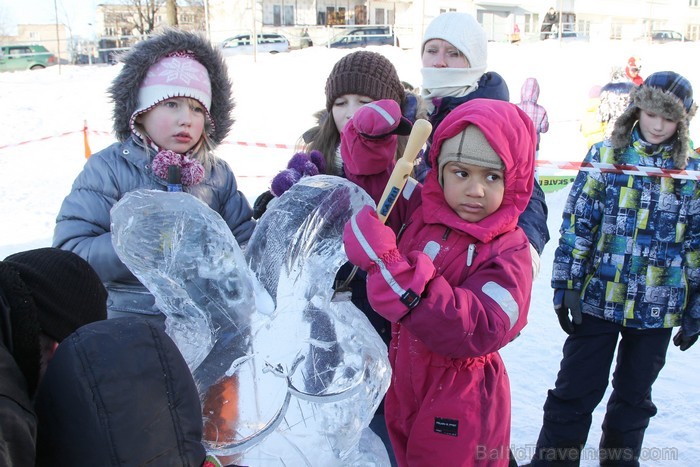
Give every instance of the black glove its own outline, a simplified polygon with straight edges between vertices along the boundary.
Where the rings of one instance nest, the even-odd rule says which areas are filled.
[[[271,200],[275,198],[275,197],[269,190],[259,195],[255,201],[253,207],[253,219],[260,219],[267,209],[267,206]]]
[[[574,333],[574,324],[580,325],[582,321],[580,292],[576,290],[562,289],[555,289],[553,302],[555,311],[557,315],[561,328],[569,335]]]
[[[682,328],[680,328],[676,335],[673,338],[673,342],[675,346],[679,347],[681,351],[684,351],[691,347],[698,339],[698,335],[688,336],[685,335]]]

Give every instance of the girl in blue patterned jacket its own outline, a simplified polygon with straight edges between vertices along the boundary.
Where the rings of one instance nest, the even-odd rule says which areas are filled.
[[[580,171],[572,187],[564,210],[559,245],[556,251],[552,275],[555,309],[562,327],[569,335],[563,347],[563,357],[555,388],[549,392],[544,407],[543,423],[532,465],[577,465],[588,435],[592,412],[602,399],[608,383],[610,368],[617,346],[617,361],[613,379],[613,387],[602,428],[599,453],[601,465],[638,465],[645,429],[657,410],[651,399],[651,387],[663,366],[673,327],[681,326],[673,342],[684,351],[696,341],[700,328],[700,187],[697,179],[673,177],[673,170],[700,170],[700,161],[689,145],[688,125],[696,110],[690,83],[675,72],[660,72],[650,75],[641,86],[631,91],[629,108],[616,120],[611,138],[592,147],[584,161],[593,165],[593,171]],[[632,166],[632,171],[601,171],[598,163]],[[657,176],[647,175],[655,169]]]
[[[159,320],[165,319],[155,305],[155,299],[119,259],[112,245],[110,210],[126,193],[139,189],[166,190],[169,185],[181,185],[182,190],[202,200],[225,220],[239,244],[247,243],[255,226],[250,205],[238,188],[235,176],[226,162],[214,156],[212,151],[226,136],[233,122],[231,115],[233,104],[226,63],[220,54],[208,41],[198,34],[171,29],[138,43],[122,58],[123,68],[114,80],[109,90],[114,106],[113,116],[115,133],[119,141],[90,157],[75,181],[59,212],[53,238],[53,246],[77,253],[90,263],[102,279],[109,293],[108,306],[109,317],[135,313]],[[169,172],[176,175],[179,170],[180,180],[168,180]]]

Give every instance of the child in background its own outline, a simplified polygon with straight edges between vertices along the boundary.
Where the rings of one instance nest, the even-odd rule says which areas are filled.
[[[373,309],[393,323],[389,356],[394,374],[386,398],[385,417],[398,465],[501,466],[509,465],[511,407],[508,377],[498,350],[509,343],[526,324],[532,284],[531,259],[527,237],[516,224],[532,193],[536,134],[531,119],[512,103],[487,99],[474,99],[453,109],[436,129],[430,153],[431,168],[423,185],[407,184],[385,226],[368,205],[346,224],[343,239],[349,260],[367,272],[367,293]],[[347,176],[365,189],[378,202],[394,165],[395,136],[389,135],[400,119],[400,110],[394,101],[378,101],[360,108],[342,133],[342,153]]]
[[[639,57],[632,56],[628,60],[625,70],[626,75],[631,82],[635,85],[638,86],[642,84],[644,80],[640,74],[641,68],[641,61]]]
[[[611,80],[601,88],[600,96],[600,100],[597,111],[598,120],[604,125],[605,129],[604,137],[609,138],[612,132],[617,119],[627,108],[629,104],[629,97],[631,90],[636,87],[632,82],[628,80],[624,72],[621,67],[613,67],[611,74]]]
[[[604,396],[608,383],[611,365],[617,348],[617,359],[613,377],[613,390],[607,405],[600,443],[600,465],[625,465],[638,466],[645,430],[657,410],[651,397],[653,383],[664,365],[673,327],[680,326],[673,343],[684,351],[695,342],[700,331],[700,263],[698,256],[700,245],[700,191],[697,180],[645,175],[641,169],[637,174],[580,171],[574,183],[564,209],[559,246],[555,253],[552,282],[555,310],[562,328],[569,335],[563,347],[563,356],[554,389],[549,391],[544,407],[544,417],[532,465],[577,465],[587,439],[593,412]],[[700,170],[700,160],[689,146],[688,125],[696,110],[690,83],[677,73],[667,71],[653,74],[631,92],[629,108],[616,120],[611,139],[595,144],[584,160],[593,163],[616,164],[671,170]]]
[[[598,106],[600,105],[601,85],[593,85],[589,91],[585,110],[581,118],[579,130],[585,141],[585,148],[586,150],[594,144],[603,140],[605,132],[605,125],[597,118]]]
[[[540,142],[540,137],[541,133],[546,133],[549,129],[549,122],[547,112],[544,107],[538,104],[540,89],[537,79],[533,77],[529,77],[524,82],[521,88],[521,100],[516,105],[524,111],[533,121],[537,135],[536,158],[537,161]],[[535,173],[537,174],[537,169]]]
[[[122,57],[123,67],[109,89],[114,105],[114,131],[119,141],[90,157],[61,206],[54,233],[53,245],[77,253],[89,262],[98,273],[109,293],[108,308],[110,318],[135,313],[161,320],[165,318],[155,305],[155,299],[119,259],[113,247],[110,226],[110,209],[128,192],[139,189],[167,190],[169,166],[180,167],[182,189],[203,201],[222,216],[241,245],[250,238],[255,225],[250,205],[238,189],[235,177],[227,163],[211,153],[227,134],[233,122],[230,115],[233,108],[230,83],[226,65],[220,53],[199,35],[178,30],[167,30],[138,44]]]

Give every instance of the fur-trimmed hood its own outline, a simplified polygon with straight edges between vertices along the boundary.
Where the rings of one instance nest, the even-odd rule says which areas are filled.
[[[199,34],[175,29],[168,29],[139,43],[120,57],[123,67],[108,89],[111,98],[114,103],[113,114],[113,128],[118,140],[122,142],[131,137],[130,118],[139,105],[139,89],[151,66],[170,53],[178,51],[190,51],[206,69],[210,77],[212,98],[209,113],[214,123],[210,136],[215,145],[220,144],[227,135],[234,121],[231,115],[234,105],[231,90],[231,85],[226,64],[221,53]]]
[[[616,120],[613,131],[610,138],[613,148],[618,150],[625,147],[629,144],[631,132],[639,118],[641,109],[655,113],[679,124],[676,131],[677,137],[672,150],[672,155],[675,168],[681,170],[686,168],[690,150],[689,123],[697,111],[697,104],[693,101],[691,84],[683,77],[673,72],[660,72],[652,75],[640,86],[633,89],[630,93],[630,103],[627,109]]]

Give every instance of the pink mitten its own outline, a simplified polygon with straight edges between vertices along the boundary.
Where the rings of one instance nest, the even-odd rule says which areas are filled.
[[[390,99],[386,99],[365,104],[356,111],[350,121],[344,127],[341,134],[341,152],[346,176],[357,183],[353,177],[359,175],[374,175],[391,169],[396,152],[397,142],[397,134],[409,134],[412,125],[408,120],[402,117],[400,108],[396,101]]]
[[[434,277],[435,269],[429,257],[419,252],[415,255],[415,260],[411,263],[397,250],[395,233],[380,221],[375,213],[369,206],[365,206],[362,210],[352,217],[345,226],[343,238],[346,253],[351,263],[368,272],[367,289],[369,299],[375,310],[390,321],[396,322],[418,304],[428,282]]]
[[[402,122],[402,117],[401,110],[398,103],[392,99],[384,99],[369,103],[364,105],[355,112],[352,118],[352,122],[357,132],[363,136],[371,138],[378,138],[386,136],[393,133],[399,126]]]
[[[346,253],[351,263],[366,271],[374,271],[377,267],[376,262],[380,260],[384,261],[401,258],[396,245],[396,234],[379,220],[375,211],[369,206],[365,206],[347,222],[344,228],[343,239]]]

